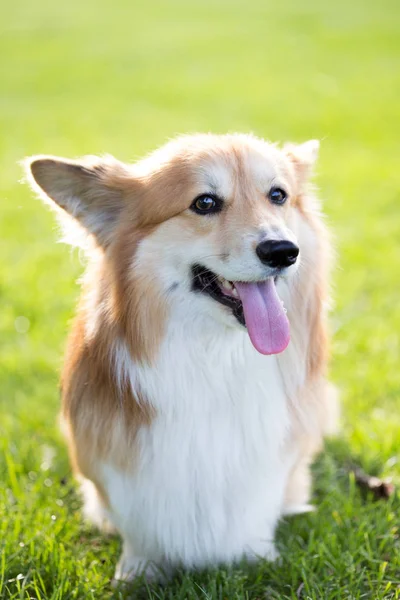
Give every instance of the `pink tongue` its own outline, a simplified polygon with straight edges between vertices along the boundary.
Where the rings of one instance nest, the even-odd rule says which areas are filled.
[[[235,282],[235,287],[242,302],[244,311],[245,320],[250,338],[254,346],[260,353],[268,355],[280,353],[288,346],[290,338],[289,322],[276,290],[275,284],[273,278],[270,278],[265,281],[257,283],[243,283]]]

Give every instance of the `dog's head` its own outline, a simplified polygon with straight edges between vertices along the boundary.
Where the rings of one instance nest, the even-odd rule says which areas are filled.
[[[299,222],[308,209],[307,180],[318,149],[318,142],[314,141],[281,149],[251,136],[239,135],[198,135],[184,137],[170,143],[138,163],[128,166],[110,158],[101,159],[90,157],[77,162],[50,157],[35,157],[28,162],[33,185],[65,213],[78,222],[112,266],[117,301],[126,323],[146,314],[149,321],[152,308],[164,314],[176,305],[191,318],[204,317],[221,322],[226,326],[247,327],[253,345],[263,354],[283,352],[289,341],[289,323],[276,290],[276,282],[293,274],[302,258]],[[141,339],[146,336],[146,324],[142,323]]]

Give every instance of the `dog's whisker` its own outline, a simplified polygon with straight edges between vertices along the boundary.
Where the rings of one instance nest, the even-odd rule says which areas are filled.
[[[204,291],[208,286],[213,284],[214,282],[218,280],[218,276],[216,274],[214,277],[207,282],[205,284],[201,290],[202,291]]]
[[[206,255],[199,257],[199,260],[202,260],[210,258],[224,258],[225,254],[223,253],[220,253],[216,254],[212,254]]]

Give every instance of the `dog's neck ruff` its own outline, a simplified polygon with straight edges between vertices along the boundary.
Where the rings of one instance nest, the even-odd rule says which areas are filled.
[[[192,404],[196,399],[196,389],[202,390],[197,401],[204,403],[209,396],[214,404],[229,402],[232,398],[242,395],[244,387],[251,385],[252,381],[265,381],[267,373],[271,372],[271,378],[276,380],[280,388],[286,390],[287,397],[292,397],[299,386],[303,384],[306,376],[305,367],[305,339],[295,326],[292,339],[284,352],[278,355],[264,356],[255,349],[245,328],[234,324],[228,325],[202,313],[194,314],[190,301],[172,307],[166,326],[164,335],[153,362],[134,362],[130,356],[127,344],[121,338],[114,347],[113,363],[117,381],[129,381],[133,391],[139,387],[144,396],[156,409],[173,410],[186,403]],[[290,307],[289,285],[281,284],[280,293],[286,306]]]

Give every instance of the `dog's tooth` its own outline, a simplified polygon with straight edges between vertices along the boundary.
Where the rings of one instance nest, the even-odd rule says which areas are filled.
[[[218,275],[217,280],[222,289],[223,290],[224,290],[231,295],[238,296],[235,288],[231,282],[220,276],[219,277]]]
[[[223,286],[228,290],[232,290],[232,285],[228,280],[224,279],[223,282]]]
[[[235,287],[233,285],[232,288],[232,294],[236,297],[238,297],[238,293]]]

